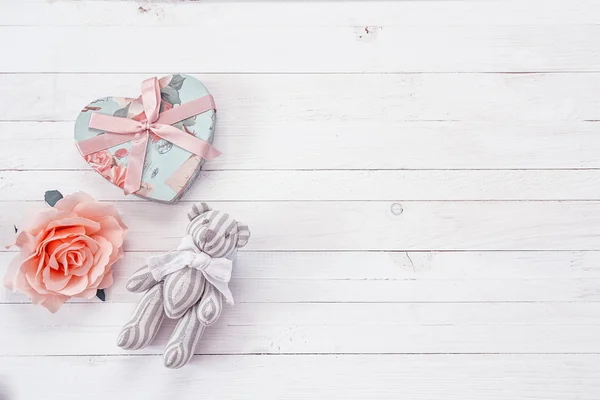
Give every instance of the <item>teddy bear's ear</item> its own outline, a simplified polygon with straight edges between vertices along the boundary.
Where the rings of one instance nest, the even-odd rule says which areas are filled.
[[[248,225],[238,221],[237,223],[238,229],[238,238],[236,246],[239,248],[244,246],[248,243],[250,235],[250,231]]]
[[[212,209],[206,203],[202,202],[203,203],[194,204],[188,214],[188,218],[190,221],[197,217],[197,216],[202,214]]]

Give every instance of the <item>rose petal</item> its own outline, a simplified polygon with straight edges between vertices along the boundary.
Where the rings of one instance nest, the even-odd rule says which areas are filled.
[[[94,202],[92,203],[83,203],[76,206],[74,210],[77,214],[83,217],[88,218],[95,221],[99,221],[101,218],[109,216],[113,217],[119,224],[122,229],[126,231],[127,227],[123,222],[115,206],[104,203]]]
[[[68,247],[68,244],[64,245],[66,244],[60,240],[52,240],[47,243],[46,246],[45,252],[48,254],[55,254],[58,249],[62,246],[64,248]]]
[[[15,280],[15,286],[18,291],[28,296],[35,304],[39,304],[43,300],[44,294],[40,293],[31,286],[28,279],[26,274],[18,274]]]
[[[57,292],[65,288],[65,287],[70,280],[72,276],[67,275],[63,272],[54,270],[50,268],[45,268],[42,273],[42,278],[45,285],[48,290]]]
[[[39,256],[38,255],[37,262],[36,275],[40,274],[46,265],[47,254],[43,253]]]
[[[51,253],[48,259],[48,265],[52,268],[56,270],[60,269],[59,259],[60,255],[73,248],[77,249],[80,248],[84,248],[85,244],[78,242],[73,243],[65,242],[61,242],[55,241],[48,244],[47,249],[47,253]],[[68,274],[68,266],[64,260],[62,263],[63,268],[62,272],[66,275]],[[80,236],[77,240],[83,236]],[[57,243],[61,243],[57,245]]]
[[[70,226],[66,227],[61,227],[49,229],[46,230],[46,235],[43,241],[44,243],[48,243],[52,240],[64,240],[69,238],[79,236],[87,234],[86,233],[85,227],[81,226]]]
[[[96,288],[91,288],[93,289],[87,289],[82,292],[74,297],[76,297],[90,299],[94,298],[96,296],[97,290]]]
[[[54,241],[63,241],[70,237],[83,235],[85,232],[85,228],[81,227],[71,227],[67,228],[61,229],[57,231],[53,229],[46,233],[44,239],[39,242],[36,249],[36,254],[40,254],[45,251],[46,245]],[[41,236],[44,233],[40,233]]]
[[[51,255],[50,257],[49,255],[47,262],[47,266],[52,269],[57,270],[59,269],[59,265],[56,259]]]
[[[12,291],[19,290],[15,285],[16,280],[20,270],[23,260],[22,256],[18,253],[11,261],[9,265],[8,269],[3,279],[3,283],[5,287]]]
[[[84,244],[84,248],[89,248],[92,252],[93,253],[97,252],[99,248],[99,244],[98,243],[93,237],[83,235],[78,237],[73,241],[75,242],[79,242]]]
[[[69,217],[63,218],[53,221],[49,223],[47,229],[49,230],[53,228],[60,227],[81,227],[85,228],[85,233],[89,235],[95,233],[99,230],[101,226],[98,222],[91,220],[87,218],[74,216],[75,217]]]
[[[60,295],[54,295],[52,296],[46,296],[40,304],[49,310],[49,311],[53,313],[57,312],[60,308],[69,298],[68,296]]]
[[[81,249],[86,247],[86,243],[82,241],[77,238],[73,239],[70,243],[66,241],[62,241],[62,243],[67,245],[67,247],[58,249],[55,253],[57,258],[63,257],[69,253],[75,253]]]
[[[88,194],[83,192],[77,192],[66,196],[57,202],[54,207],[56,209],[70,212],[73,211],[76,206],[82,203],[89,202],[96,202],[94,198]]]
[[[14,245],[19,247],[20,251],[23,256],[27,256],[35,252],[36,247],[37,243],[36,237],[25,231],[21,231],[17,236]]]
[[[56,257],[56,258],[63,271],[65,275],[69,275],[72,268],[70,266],[66,256],[68,254],[63,252],[60,257]]]
[[[52,294],[52,292],[46,289],[45,285],[43,281],[43,271],[49,267],[45,266],[42,270],[42,273],[35,273],[30,270],[24,271],[23,275],[30,287],[34,290],[41,295]]]
[[[71,265],[75,266],[76,267],[81,267],[82,265],[83,256],[81,254],[79,250],[75,251],[70,251],[66,253],[67,262]]]
[[[113,247],[111,243],[104,238],[99,236],[95,236],[94,239],[100,244],[100,249],[94,255],[94,263],[89,273],[90,282],[95,283],[99,277],[103,276],[107,271],[110,266],[110,258],[113,252]]]
[[[47,208],[40,211],[38,213],[28,217],[26,221],[21,225],[21,231],[26,231],[35,236],[41,231],[45,229],[50,222],[60,217],[68,214],[67,212],[61,211],[53,207],[51,208]]]
[[[98,289],[102,289],[109,288],[113,283],[113,275],[112,270],[109,270],[104,276],[102,280],[98,286]]]
[[[113,250],[111,256],[111,260],[116,261],[117,252],[123,245],[126,232],[119,224],[117,220],[113,217],[106,217],[99,219],[102,227],[98,232],[96,232],[95,236],[100,236],[105,238],[113,245]]]
[[[74,296],[79,294],[88,288],[89,280],[87,276],[71,276],[69,281],[63,289],[61,289],[59,293],[65,295],[70,296]]]
[[[76,276],[82,276],[87,275],[90,269],[94,264],[94,256],[89,248],[85,248],[80,251],[80,255],[82,259],[82,264],[78,268],[74,268],[71,273]]]
[[[85,244],[79,241],[71,243],[64,243],[67,245],[66,248],[57,249],[54,255],[58,262],[63,266],[63,269],[67,275],[70,269],[76,268],[80,265],[74,258],[73,254],[79,255],[78,251],[85,247]]]

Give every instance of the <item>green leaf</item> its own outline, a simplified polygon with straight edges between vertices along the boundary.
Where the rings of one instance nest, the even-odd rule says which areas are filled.
[[[105,295],[104,289],[98,289],[96,293],[96,297],[100,299],[100,300],[104,302],[106,298]]]
[[[47,204],[52,207],[54,207],[57,202],[61,199],[63,198],[63,196],[59,191],[55,190],[45,191],[44,199]]]
[[[113,114],[113,116],[117,117],[121,117],[126,118],[128,114],[131,103],[130,103],[125,107],[115,111]]]
[[[181,102],[178,91],[172,87],[168,86],[167,86],[161,89],[161,96],[162,100],[173,105],[176,104],[181,104]]]
[[[175,74],[168,85],[169,86],[176,90],[181,90],[185,78],[183,77],[179,74]]]

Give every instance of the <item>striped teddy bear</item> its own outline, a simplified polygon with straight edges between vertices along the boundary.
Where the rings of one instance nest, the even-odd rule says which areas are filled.
[[[189,222],[186,235],[176,250],[157,256],[149,258],[148,264],[136,271],[126,284],[127,291],[138,293],[146,292],[118,337],[117,343],[119,347],[131,350],[144,348],[151,343],[158,331],[164,316],[179,320],[167,344],[164,354],[164,365],[169,368],[179,368],[185,365],[191,358],[198,342],[207,327],[213,324],[221,315],[223,300],[233,305],[233,298],[228,286],[232,268],[232,257],[236,249],[247,244],[250,234],[248,226],[234,219],[226,213],[212,209],[204,203],[194,205],[188,214]]]

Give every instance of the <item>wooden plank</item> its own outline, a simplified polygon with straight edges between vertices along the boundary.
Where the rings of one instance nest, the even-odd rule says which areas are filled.
[[[523,123],[458,121],[434,122],[417,121],[383,124],[377,122],[377,117],[371,117],[375,127],[357,126],[344,126],[328,120],[277,127],[226,126],[219,122],[214,144],[225,153],[220,157],[206,163],[204,170],[342,169],[489,169],[600,168],[599,138],[600,124],[593,122],[527,122]],[[9,145],[0,147],[0,169],[84,169],[88,168],[73,144],[73,122],[0,122],[0,131]],[[60,158],[54,153],[60,149]],[[246,124],[254,124],[250,118]]]
[[[296,280],[396,280],[459,280],[497,280],[510,279],[521,280],[552,279],[563,280],[567,278],[589,280],[600,278],[600,252],[593,251],[577,252],[536,251],[528,252],[495,251],[489,252],[401,252],[395,253],[375,252],[255,252],[241,251],[236,255],[234,279],[273,279],[286,278]],[[127,252],[118,269],[122,275],[128,276],[150,256],[157,253]],[[0,265],[13,255],[3,252],[0,256]]]
[[[410,202],[303,202],[286,201],[282,202],[211,202],[214,208],[225,210],[251,227],[253,236],[245,250],[278,251],[368,250],[372,251],[393,250],[600,250],[600,244],[597,239],[600,234],[600,202]],[[189,203],[167,206],[142,200],[141,202],[120,202],[117,207],[130,228],[125,248],[130,251],[153,251],[168,250],[177,246],[186,226]],[[0,217],[0,243],[9,243],[14,236],[13,224],[19,225],[21,216],[43,207],[42,202],[3,202]]]
[[[535,0],[531,1],[507,1],[491,2],[455,1],[399,2],[371,1],[367,3],[346,1],[333,3],[325,2],[298,3],[292,2],[224,2],[207,4],[203,2],[166,2],[146,1],[139,4],[123,1],[94,1],[86,0],[51,2],[43,0],[22,0],[17,2],[9,1],[0,2],[0,25],[5,26],[210,26],[389,26],[422,25],[437,26],[450,24],[475,26],[504,25],[552,25],[593,24],[600,23],[600,7],[595,0],[570,0],[568,6],[562,1]]]
[[[323,201],[344,200],[348,201],[397,200],[448,200],[453,201],[476,200],[600,200],[600,170],[593,170],[465,171],[379,171],[202,171],[197,182],[184,197],[184,201],[278,201],[283,200],[306,201]],[[121,201],[140,200],[134,196],[125,196],[121,189],[108,183],[94,171],[0,171],[0,196],[0,201],[38,201],[43,194],[40,188],[58,189],[65,194],[83,190],[100,200]],[[272,185],[263,185],[268,181]]]
[[[176,398],[182,400],[197,399],[200,392],[203,399],[245,399],[254,398],[280,400],[341,398],[346,399],[390,399],[407,398],[455,400],[487,398],[500,399],[595,400],[600,389],[600,356],[585,354],[572,355],[331,355],[281,356],[210,356],[194,357],[185,368],[171,372],[163,367],[161,356],[138,357],[124,356],[110,357],[96,356],[74,357],[5,357],[0,364],[3,394],[10,400],[42,399],[50,393],[59,393],[63,400],[79,399],[103,400],[108,397],[123,398],[134,398],[143,392],[146,399]],[[49,378],[48,371],[62,371]],[[101,386],[103,390],[89,390]],[[44,382],[43,386],[31,382]]]
[[[589,40],[600,35],[600,25],[511,25],[465,26],[452,24],[448,25],[348,26],[305,27],[289,26],[255,26],[219,25],[161,26],[159,36],[154,26],[113,26],[107,27],[85,26],[0,26],[0,36],[16,38],[0,44],[3,56],[0,72],[165,72],[184,71],[210,73],[336,73],[461,72],[540,72],[563,71],[600,71],[600,52],[594,51],[597,45]],[[191,51],[189,41],[180,38],[202,38],[202,53]],[[138,40],[134,46],[125,38],[152,37],[150,41]],[[155,56],[157,48],[168,49],[168,57]],[[331,57],[331,49],[335,49],[335,57]],[[238,13],[239,18],[247,18],[244,14]]]
[[[231,287],[237,303],[250,303],[377,302],[566,302],[583,302],[600,301],[600,293],[597,289],[600,277],[600,252],[475,252],[393,253],[362,252],[308,253],[298,252],[290,253],[240,252],[237,257]],[[135,253],[126,253],[125,258],[114,267],[114,285],[105,291],[109,302],[137,302],[140,296],[126,291],[125,282],[137,268],[145,264],[147,258],[158,253]],[[0,303],[29,303],[28,297],[0,288]],[[7,267],[15,253],[0,253],[0,266]],[[88,302],[83,299],[72,299],[71,302]]]
[[[218,126],[273,127],[295,127],[309,130],[323,123],[337,126],[340,134],[349,126],[369,128],[363,131],[374,142],[380,126],[393,127],[397,124],[415,120],[438,121],[457,120],[499,122],[543,121],[547,124],[558,121],[600,120],[600,98],[596,95],[600,90],[600,73],[527,74],[441,74],[217,74],[193,75],[205,83],[215,98],[218,110]],[[6,96],[0,99],[0,120],[31,121],[73,121],[84,106],[97,98],[111,95],[120,96],[139,96],[141,82],[152,74],[0,74],[0,86],[14,88],[20,92],[19,96]],[[461,136],[447,141],[467,140],[461,146],[469,145],[476,151],[475,143]],[[304,136],[290,137],[286,131],[278,132],[293,142],[305,140]],[[186,70],[181,66],[177,66],[176,71]],[[155,68],[151,73],[158,74]]]
[[[600,329],[600,302],[590,303],[533,303],[511,304],[501,303],[447,304],[275,304],[271,303],[239,304],[232,308],[227,307],[218,322],[206,331],[197,349],[198,354],[294,354],[335,353],[344,354],[383,353],[390,354],[483,353],[600,353],[600,344],[597,339]],[[57,314],[51,314],[43,308],[20,304],[0,304],[0,316],[3,322],[0,331],[4,340],[12,345],[0,349],[2,356],[125,354],[131,353],[116,347],[115,341],[121,328],[135,308],[135,304],[65,304]],[[165,320],[153,344],[133,354],[160,354],[169,338],[176,321]]]

